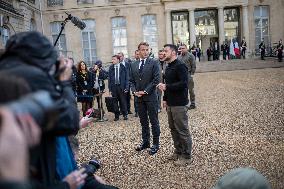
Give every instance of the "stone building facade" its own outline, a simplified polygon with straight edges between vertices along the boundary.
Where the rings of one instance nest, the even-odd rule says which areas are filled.
[[[65,26],[65,28],[57,44],[57,48],[64,54],[68,56],[72,56],[76,61],[85,60],[89,65],[93,64],[96,60],[100,59],[104,62],[110,62],[111,56],[115,53],[122,51],[127,57],[132,57],[139,41],[146,41],[150,44],[152,49],[156,56],[158,50],[166,43],[176,43],[181,42],[191,46],[194,43],[199,46],[204,50],[213,42],[218,42],[220,44],[226,41],[230,42],[231,40],[240,42],[244,36],[248,44],[248,50],[249,54],[253,54],[257,51],[259,42],[263,38],[268,46],[273,46],[280,38],[284,38],[284,28],[283,24],[284,12],[284,0],[278,0],[172,0],[35,0],[33,8],[22,5],[32,5],[31,0],[17,1],[16,6],[24,16],[19,16],[19,27],[15,31],[28,30],[29,22],[33,18],[37,29],[42,32],[54,42],[60,32],[61,24],[67,16],[66,12],[81,19],[86,23],[87,27],[82,31],[69,21]],[[41,24],[40,14],[43,19]]]
[[[42,26],[41,25],[41,20],[40,1],[36,0],[0,0],[0,32],[1,36],[0,43],[0,51],[3,51],[4,48],[7,40],[12,35],[19,32],[24,31],[36,30],[41,31]]]

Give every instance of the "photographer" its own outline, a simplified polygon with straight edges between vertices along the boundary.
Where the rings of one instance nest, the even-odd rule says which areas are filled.
[[[97,60],[92,68],[90,68],[90,72],[92,73],[92,79],[94,84],[93,89],[93,93],[96,97],[98,105],[98,109],[102,108],[101,107],[100,100],[101,97],[102,99],[102,95],[105,91],[105,86],[104,79],[105,81],[108,77],[108,73],[102,68],[102,62],[103,61],[99,60],[98,61]]]
[[[36,181],[34,185],[39,186],[36,188],[75,188],[85,182],[84,176],[77,171],[71,172],[74,167],[68,168],[69,172],[65,166],[71,166],[67,163],[62,165],[58,160],[64,157],[59,157],[62,149],[69,150],[64,148],[69,145],[67,140],[67,136],[78,132],[79,126],[79,114],[74,94],[71,87],[70,79],[72,72],[72,64],[70,60],[61,58],[58,62],[58,56],[56,51],[48,39],[37,32],[21,32],[11,37],[6,44],[6,49],[0,60],[0,75],[5,73],[11,76],[16,76],[25,80],[33,92],[41,90],[48,92],[54,101],[53,110],[54,115],[46,122],[42,121],[42,124],[39,125],[42,131],[42,136],[40,145],[31,150],[30,163],[30,178]],[[65,169],[66,177],[60,178],[58,171],[60,167]],[[74,174],[78,177],[71,176],[73,179],[66,180],[68,174]],[[72,162],[72,152],[69,154],[63,154],[67,157],[71,154],[70,158]],[[89,180],[97,182],[92,176]],[[58,140],[60,136],[64,139],[60,142]],[[65,140],[66,143],[61,143]],[[43,97],[43,104],[45,100]]]

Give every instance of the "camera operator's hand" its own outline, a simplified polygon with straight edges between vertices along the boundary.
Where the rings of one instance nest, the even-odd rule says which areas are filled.
[[[21,130],[12,113],[8,110],[4,108],[0,108],[0,116],[1,120],[0,127],[0,180],[20,181],[24,181],[27,177],[28,171],[27,166],[28,168],[28,145],[24,135]]]
[[[71,60],[68,58],[66,58],[60,57],[60,62],[59,69],[63,69],[64,70],[60,73],[59,80],[61,81],[65,81],[70,80],[72,73],[72,68],[73,64],[72,60]]]
[[[39,127],[31,116],[32,115],[26,114],[24,115],[17,115],[17,119],[19,123],[19,125],[29,147],[37,145],[40,141],[41,135],[41,131]]]
[[[97,175],[94,175],[95,179],[100,183],[106,185],[106,183],[102,178]]]
[[[87,177],[87,175],[85,172],[84,174],[85,168],[81,168],[83,169],[77,170],[72,172],[63,179],[63,181],[64,181],[68,183],[70,187],[70,189],[77,189],[81,184],[82,186],[85,182],[85,178]]]

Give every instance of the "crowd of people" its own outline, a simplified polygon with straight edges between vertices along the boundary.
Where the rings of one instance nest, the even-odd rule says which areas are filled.
[[[235,39],[231,39],[231,42],[225,41],[220,46],[218,42],[210,42],[210,46],[206,49],[207,60],[212,61],[219,60],[221,55],[222,56],[222,60],[241,59],[246,59],[246,54],[248,47],[245,38],[243,38],[239,45],[238,41]],[[282,39],[280,39],[274,49],[268,50],[266,45],[264,41],[264,39],[263,38],[258,46],[258,52],[259,50],[261,60],[265,60],[265,56],[277,56],[279,62],[282,62],[283,56],[283,48]],[[200,63],[200,57],[203,56],[203,52],[199,45],[196,46],[194,42],[192,46],[192,47],[189,48],[190,52],[194,55],[196,61],[196,59],[198,59]],[[178,42],[177,46],[180,47],[183,43],[179,42]],[[270,51],[272,52],[267,52]]]
[[[96,61],[93,67],[89,69],[84,61],[79,61],[76,69],[73,58],[59,57],[54,47],[46,37],[37,32],[23,32],[13,36],[8,40],[4,54],[0,57],[0,70],[1,88],[6,89],[0,93],[0,188],[19,189],[29,188],[58,189],[96,188],[101,189],[113,189],[117,187],[109,185],[100,177],[96,175],[86,167],[79,168],[76,162],[76,157],[72,148],[70,137],[74,136],[85,123],[80,119],[77,102],[82,104],[82,116],[86,117],[89,109],[94,109],[94,99],[96,99],[98,109],[103,109],[102,98],[106,90],[105,80],[108,80],[109,95],[113,97],[119,109],[114,112],[114,121],[118,121],[121,114],[124,121],[128,121],[128,114],[132,114],[131,109],[131,96],[134,96],[134,103],[135,117],[139,117],[142,132],[141,143],[134,148],[138,152],[145,150],[152,156],[159,152],[160,144],[160,124],[158,115],[162,108],[166,108],[168,123],[174,146],[174,152],[168,156],[168,160],[173,162],[176,166],[186,166],[192,162],[192,139],[188,124],[188,110],[196,108],[193,77],[196,68],[195,55],[183,43],[178,47],[172,44],[167,44],[159,52],[158,59],[155,59],[148,43],[144,42],[139,43],[133,60],[124,57],[122,52],[112,56],[112,63],[108,71],[104,70],[101,61]],[[238,183],[230,176],[225,175],[216,185],[216,189],[230,188],[239,184],[243,185],[243,180]],[[246,182],[251,185],[266,189],[270,188],[269,184],[263,176],[259,176],[255,182]],[[240,171],[248,172],[247,177],[255,175],[255,171],[245,169]],[[14,155],[11,149],[16,149],[17,155]],[[94,161],[91,161],[90,166],[94,166]]]

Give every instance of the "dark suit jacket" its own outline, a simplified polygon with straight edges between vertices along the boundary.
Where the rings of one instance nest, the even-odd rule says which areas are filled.
[[[130,68],[131,60],[127,58],[124,59],[125,64],[124,67],[125,65],[127,72],[129,78],[130,71]],[[130,89],[130,84],[128,90],[129,92]],[[122,65],[122,62],[121,63]]]
[[[130,65],[130,79],[131,91],[134,92],[140,91],[144,91],[149,94],[147,94],[143,95],[140,99],[139,97],[138,100],[149,101],[155,101],[157,100],[156,91],[156,87],[160,80],[159,64],[157,60],[149,58],[147,58],[145,63],[143,69],[142,73],[139,73],[139,66],[140,60],[136,61],[131,64]]]
[[[127,70],[123,64],[120,64],[119,75],[120,83],[120,87],[122,90],[123,91],[128,91],[129,89],[129,76]],[[113,93],[115,85],[115,69],[113,63],[109,68],[109,77],[108,84],[110,92]]]

